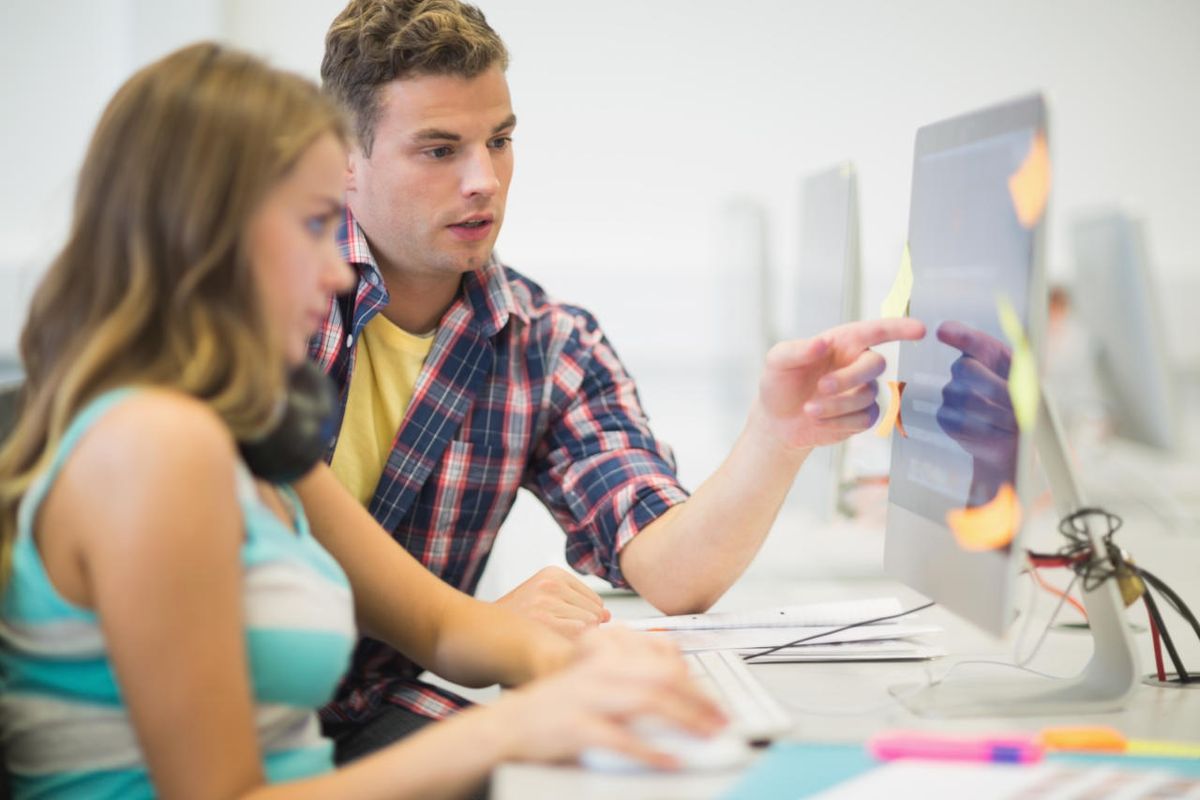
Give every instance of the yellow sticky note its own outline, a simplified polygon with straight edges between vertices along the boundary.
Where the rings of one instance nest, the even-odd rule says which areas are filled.
[[[1048,148],[1044,133],[1039,131],[1034,138],[1029,151],[1021,165],[1009,178],[1008,185],[1016,216],[1023,227],[1032,228],[1044,214],[1051,183],[1051,172]]]
[[[910,253],[908,245],[906,242],[903,252],[899,270],[889,293],[881,306],[880,318],[898,318],[907,316],[913,280]]]
[[[889,404],[875,430],[876,435],[883,439],[890,436],[894,427],[903,436],[907,439],[907,434],[903,426],[901,411],[901,403],[905,382],[889,380],[890,396]]]
[[[1002,294],[997,297],[997,310],[1001,326],[1012,348],[1008,381],[1008,391],[1018,426],[1022,431],[1031,432],[1036,422],[1040,396],[1040,391],[1035,358],[1019,318],[1007,296]]]
[[[1009,545],[1021,523],[1021,512],[1019,500],[1011,484],[1005,483],[999,489],[995,497],[984,505],[973,508],[950,510],[946,516],[946,521],[961,548],[972,552],[993,550]]]

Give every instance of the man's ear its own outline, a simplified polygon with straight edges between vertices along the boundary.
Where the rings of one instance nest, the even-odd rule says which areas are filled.
[[[356,176],[359,169],[359,162],[365,158],[361,151],[358,147],[351,147],[347,155],[346,169],[344,174],[345,190],[348,194],[356,190]]]

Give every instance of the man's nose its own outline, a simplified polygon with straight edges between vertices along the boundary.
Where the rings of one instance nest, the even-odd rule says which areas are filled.
[[[464,170],[462,178],[462,191],[464,196],[469,197],[477,196],[490,197],[496,193],[500,186],[500,181],[495,168],[491,150],[485,146],[473,150],[470,156],[464,160]]]

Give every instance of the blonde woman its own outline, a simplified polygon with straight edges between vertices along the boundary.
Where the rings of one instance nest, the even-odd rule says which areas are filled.
[[[184,48],[143,70],[120,89],[102,116],[81,172],[72,231],[35,297],[21,343],[28,378],[21,421],[0,453],[0,549],[4,579],[0,621],[4,749],[18,797],[437,797],[468,793],[503,759],[566,760],[590,746],[608,747],[663,766],[671,761],[632,736],[623,723],[636,716],[655,715],[696,733],[720,726],[719,713],[690,684],[678,655],[625,634],[595,635],[575,646],[538,625],[450,589],[394,544],[322,465],[310,467],[324,443],[304,409],[321,395],[301,383],[306,344],[333,295],[352,284],[335,246],[347,137],[338,115],[309,83],[212,44]],[[321,738],[314,709],[332,696],[356,638],[356,624],[436,672],[465,685],[518,684],[553,673],[487,707],[471,709],[340,771],[333,771],[330,745]]]

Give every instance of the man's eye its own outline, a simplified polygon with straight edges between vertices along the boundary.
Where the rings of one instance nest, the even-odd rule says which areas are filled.
[[[491,145],[493,149],[499,150],[503,150],[509,147],[512,141],[512,137],[507,136],[503,137],[498,137],[492,140]]]
[[[320,216],[310,217],[305,220],[305,226],[308,231],[315,236],[320,236],[324,234],[327,222],[327,218],[324,214]]]
[[[432,148],[426,151],[429,156],[436,159],[443,159],[451,155],[454,150],[448,146],[440,146],[438,147]]]

